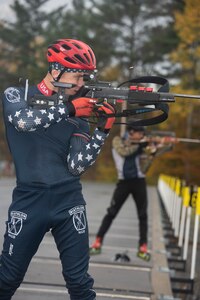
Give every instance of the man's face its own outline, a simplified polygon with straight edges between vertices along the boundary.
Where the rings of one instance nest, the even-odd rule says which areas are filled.
[[[75,95],[80,89],[84,84],[83,75],[86,73],[82,72],[64,72],[59,81],[59,82],[73,84],[75,85],[75,87],[68,89],[66,89],[66,93],[69,95]],[[52,70],[52,74],[53,78],[57,78],[59,75],[60,71],[54,70]],[[56,91],[57,91],[57,88],[53,89]]]
[[[138,131],[130,130],[129,133],[129,139],[133,141],[140,141],[144,136],[144,132],[142,131]]]
[[[60,82],[67,83],[75,84],[76,86],[72,88],[68,89],[66,89],[66,93],[69,95],[73,95],[77,93],[84,84],[83,77],[84,73],[78,72],[65,72],[62,76],[60,80]]]

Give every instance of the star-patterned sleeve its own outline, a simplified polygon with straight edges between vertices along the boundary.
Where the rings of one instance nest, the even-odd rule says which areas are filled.
[[[70,172],[75,176],[79,176],[85,172],[91,165],[93,165],[97,158],[105,141],[105,140],[108,135],[96,129],[91,137],[88,134],[84,133],[78,133],[73,135],[70,142],[70,150],[68,156],[68,167]]]
[[[52,106],[47,109],[41,109],[41,110],[28,107],[27,103],[24,99],[24,95],[23,90],[16,88],[8,88],[4,93],[4,99],[3,97],[4,107],[4,112],[8,122],[9,122],[19,131],[23,131],[25,132],[38,130],[36,129],[46,128],[55,123],[60,122],[64,118],[68,117],[68,110],[64,104],[60,104],[56,106]]]

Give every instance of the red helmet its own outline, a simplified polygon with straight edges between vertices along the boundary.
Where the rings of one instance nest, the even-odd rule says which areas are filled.
[[[88,70],[92,70],[92,71],[96,69],[96,59],[92,49],[86,44],[83,42],[78,40],[70,39],[59,39],[51,44],[48,48],[47,57],[48,62],[51,63],[57,62],[58,63],[65,67],[65,69],[70,68],[68,69]]]

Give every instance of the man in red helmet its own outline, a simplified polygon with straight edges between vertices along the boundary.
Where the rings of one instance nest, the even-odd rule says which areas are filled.
[[[56,41],[49,46],[47,56],[49,64],[49,70],[45,77],[38,85],[29,87],[28,90],[16,87],[10,87],[5,90],[3,99],[4,119],[8,144],[15,164],[17,182],[13,194],[12,202],[9,208],[7,226],[4,237],[3,250],[0,259],[0,300],[10,300],[22,281],[31,260],[38,248],[46,232],[51,231],[60,254],[64,279],[71,299],[76,299],[86,300],[95,299],[95,293],[93,289],[93,278],[88,274],[89,254],[88,229],[85,207],[85,201],[82,194],[82,187],[80,181],[80,176],[90,166],[94,163],[114,122],[114,118],[100,118],[96,128],[91,135],[86,117],[90,116],[96,103],[95,99],[85,97],[83,75],[94,71],[96,67],[95,55],[90,47],[81,41],[69,39],[62,39]],[[67,103],[60,103],[45,109],[30,108],[27,100],[37,94],[49,96],[57,92],[57,88],[51,83],[56,81],[73,84],[73,88],[65,89],[70,98]],[[105,115],[114,112],[113,107],[105,103],[100,109]]]

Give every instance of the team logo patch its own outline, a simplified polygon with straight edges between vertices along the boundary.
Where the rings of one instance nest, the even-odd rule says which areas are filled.
[[[9,102],[14,103],[20,102],[20,93],[18,89],[11,87],[9,88],[7,88],[4,93],[6,98]]]
[[[15,238],[17,236],[18,236],[22,229],[23,225],[23,220],[26,220],[28,215],[22,212],[16,211],[11,211],[11,219],[9,223],[8,224],[8,233],[10,237]]]
[[[86,225],[85,209],[84,206],[80,205],[82,206],[77,206],[69,210],[69,214],[72,215],[73,215],[73,223],[75,228],[78,232],[79,233],[85,233]]]

